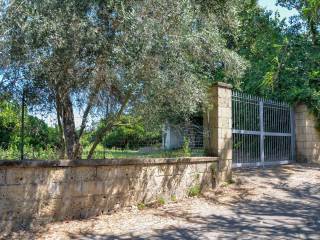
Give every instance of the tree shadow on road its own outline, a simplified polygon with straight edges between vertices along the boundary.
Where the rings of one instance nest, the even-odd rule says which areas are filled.
[[[124,235],[108,235],[91,233],[89,232],[81,234],[70,234],[70,239],[92,239],[96,240],[107,239],[320,239],[320,180],[313,183],[306,182],[293,186],[286,184],[279,185],[278,183],[269,182],[272,187],[276,188],[283,197],[266,195],[258,199],[238,199],[235,204],[226,205],[226,211],[217,211],[211,210],[209,214],[195,214],[191,212],[172,209],[157,212],[158,215],[169,216],[184,223],[177,226],[169,226],[159,229],[148,229],[142,233],[136,232],[130,232]],[[291,174],[290,171],[306,171],[306,169],[310,169],[318,170],[319,166],[298,166],[291,168],[278,168],[270,169],[265,172],[259,170],[254,173],[266,178],[277,177],[285,182]],[[254,174],[251,170],[245,174]],[[211,204],[212,208],[214,208],[215,204]]]

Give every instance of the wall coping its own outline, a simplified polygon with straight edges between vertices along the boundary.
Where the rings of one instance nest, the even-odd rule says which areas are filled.
[[[0,160],[0,168],[7,167],[22,167],[20,168],[33,167],[37,168],[40,167],[71,167],[90,166],[94,167],[95,166],[117,166],[140,165],[150,165],[173,164],[191,164],[204,163],[217,162],[219,157],[187,157],[183,158],[137,158],[115,159],[109,159],[85,160],[23,160],[25,161],[17,160]]]
[[[231,89],[234,87],[230,84],[229,84],[222,82],[217,82],[214,86],[224,88]]]

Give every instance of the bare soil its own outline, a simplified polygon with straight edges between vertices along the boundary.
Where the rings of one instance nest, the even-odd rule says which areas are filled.
[[[157,208],[148,208],[141,210],[134,206],[110,215],[103,215],[85,220],[59,222],[36,228],[31,231],[19,231],[12,234],[5,239],[50,239],[54,240],[77,239],[165,239],[320,239],[320,166],[312,165],[289,165],[278,167],[259,169],[244,169],[235,171],[234,176],[235,183],[224,186],[211,192],[206,193],[200,197],[186,199],[175,203],[169,203]]]

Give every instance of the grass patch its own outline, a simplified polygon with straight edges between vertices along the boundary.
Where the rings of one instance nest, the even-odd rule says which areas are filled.
[[[190,156],[195,157],[204,156],[204,151],[201,149],[194,150],[189,154],[186,156],[183,151],[179,150],[157,150],[150,152],[142,152],[138,150],[130,150],[124,149],[126,150],[116,149],[107,149],[102,151],[100,150],[95,151],[93,158],[95,159],[114,158],[114,159],[121,158],[167,158],[186,157]],[[82,158],[84,159],[87,157],[87,153],[83,152]]]
[[[146,207],[147,206],[143,203],[139,203],[137,206],[138,209],[141,210],[145,209]]]
[[[59,154],[56,150],[56,149],[48,147],[49,148],[43,149],[42,148],[36,149],[31,147],[25,144],[24,149],[24,158],[26,159],[51,160],[56,160],[59,158]],[[14,145],[10,145],[7,149],[4,149],[0,148],[0,160],[20,160],[20,148]]]
[[[159,197],[157,200],[158,207],[159,206],[163,206],[165,203],[165,199],[163,197]]]
[[[230,185],[235,183],[235,180],[231,179],[231,180],[224,182],[221,184],[221,187],[228,187]]]
[[[184,149],[170,150],[153,150],[149,152],[145,152],[137,150],[123,149],[106,149],[101,145],[99,145],[93,155],[93,159],[110,159],[133,158],[164,158],[191,157],[197,157],[204,156],[204,151],[201,149],[196,149],[188,150]],[[51,148],[45,149],[39,149],[35,150],[27,146],[25,146],[25,159],[56,160],[59,158],[59,154],[56,150]],[[0,160],[19,160],[20,154],[20,150],[16,147],[11,147],[7,149],[0,149]],[[89,147],[84,147],[81,158],[86,159],[88,155],[89,151]]]
[[[177,200],[176,195],[171,195],[171,201],[173,202],[177,202]]]
[[[164,198],[162,197],[158,197],[156,200],[149,203],[147,203],[147,207],[153,208],[157,208],[162,206],[166,203]]]
[[[190,197],[194,197],[199,196],[201,192],[200,185],[196,185],[194,186],[189,188],[188,192],[188,196]]]

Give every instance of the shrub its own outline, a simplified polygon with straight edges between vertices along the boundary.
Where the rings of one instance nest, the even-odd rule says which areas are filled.
[[[199,196],[201,191],[200,186],[201,185],[194,185],[196,186],[191,186],[193,187],[189,188],[188,192],[188,196],[190,197],[194,197]]]
[[[144,207],[146,207],[144,203],[139,203],[137,206],[139,210],[142,210],[146,208]]]
[[[185,157],[189,157],[191,156],[190,141],[188,137],[184,137],[183,147],[182,149],[184,158]]]
[[[159,206],[163,206],[165,203],[165,199],[163,197],[159,197],[157,200],[157,202]]]
[[[171,200],[172,202],[176,202],[177,200],[176,195],[171,195]]]
[[[154,145],[161,142],[161,133],[160,129],[154,130],[147,130],[143,123],[141,118],[128,115],[121,117],[119,126],[115,127],[111,132],[106,135],[103,141],[103,145],[109,148],[114,147],[124,149],[137,149],[143,146],[149,146]]]

